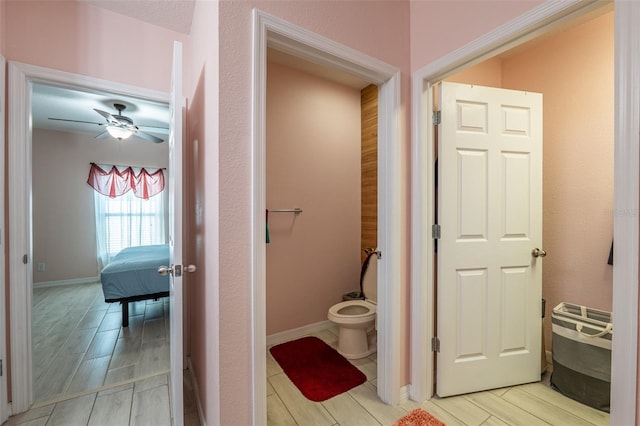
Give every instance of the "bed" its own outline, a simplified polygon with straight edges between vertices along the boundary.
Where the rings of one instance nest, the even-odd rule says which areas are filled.
[[[118,302],[122,303],[122,327],[128,327],[128,303],[132,302],[169,296],[169,275],[158,275],[158,266],[169,265],[169,248],[167,243],[161,245],[154,245],[131,247],[121,250],[101,272],[100,276],[105,302],[109,303]]]

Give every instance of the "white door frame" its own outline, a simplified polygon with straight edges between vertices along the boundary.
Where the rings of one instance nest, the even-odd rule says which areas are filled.
[[[412,183],[412,233],[415,237],[412,243],[412,261],[411,384],[410,397],[418,402],[428,399],[433,395],[434,367],[430,345],[434,328],[434,316],[433,241],[431,237],[431,226],[434,222],[434,183],[432,166],[434,139],[431,113],[433,105],[432,86],[447,76],[485,60],[533,38],[566,21],[585,14],[607,3],[603,2],[574,0],[561,2],[550,0],[455,51],[435,61],[414,73],[412,85],[413,94]],[[614,223],[615,261],[613,269],[613,307],[615,327],[612,357],[611,424],[635,424],[637,389],[636,388],[638,343],[638,246],[640,174],[639,124],[638,115],[640,108],[640,83],[636,77],[640,72],[640,30],[637,25],[640,20],[640,2],[615,1],[615,128]]]
[[[9,411],[7,387],[7,375],[5,372],[7,367],[6,346],[6,312],[7,306],[5,292],[5,259],[7,251],[6,243],[6,231],[4,230],[5,206],[5,183],[5,127],[5,112],[6,87],[4,83],[6,74],[6,61],[4,57],[0,55],[0,92],[0,148],[0,185],[2,197],[0,199],[0,245],[2,248],[2,255],[0,258],[0,302],[2,318],[0,320],[0,358],[2,365],[3,374],[0,378],[0,423],[4,422],[9,416]]]
[[[9,69],[8,154],[9,228],[11,232],[9,244],[9,253],[10,325],[12,396],[12,415],[28,410],[33,401],[32,386],[32,340],[31,336],[32,294],[32,212],[31,200],[32,188],[32,132],[31,121],[32,83],[41,83],[100,91],[137,97],[159,102],[169,103],[169,93],[156,91],[90,77],[9,61]],[[25,255],[28,263],[22,263]]]
[[[266,424],[266,306],[265,297],[266,269],[264,212],[266,207],[265,196],[265,158],[266,138],[265,134],[267,45],[316,63],[338,69],[380,86],[379,92],[378,157],[378,245],[383,254],[379,267],[378,294],[378,393],[382,400],[390,404],[397,404],[401,398],[400,368],[401,358],[400,323],[401,229],[401,147],[402,125],[400,102],[400,73],[398,69],[362,53],[258,10],[253,9],[252,168],[252,270],[251,274],[253,325],[252,329],[253,393],[253,424]]]

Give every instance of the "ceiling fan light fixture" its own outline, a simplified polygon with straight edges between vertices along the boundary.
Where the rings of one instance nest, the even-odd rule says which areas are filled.
[[[125,128],[117,126],[110,125],[106,127],[107,132],[113,137],[119,139],[119,140],[126,139],[131,136],[132,132],[129,130]]]

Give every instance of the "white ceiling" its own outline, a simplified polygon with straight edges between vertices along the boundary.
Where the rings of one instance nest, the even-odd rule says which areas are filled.
[[[67,88],[34,83],[32,97],[32,124],[34,128],[89,134],[96,136],[106,129],[98,123],[106,123],[106,119],[96,112],[94,108],[114,114],[118,114],[113,105],[117,103],[124,104],[126,108],[122,115],[129,117],[141,130],[166,140],[168,131],[163,129],[168,129],[169,115],[169,106],[165,104],[118,95],[114,96],[108,93],[90,92]],[[90,123],[80,123],[51,120],[50,118],[85,121]],[[148,128],[144,126],[154,126],[162,129]]]

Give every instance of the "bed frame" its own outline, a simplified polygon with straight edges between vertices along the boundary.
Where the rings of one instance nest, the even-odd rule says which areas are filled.
[[[122,327],[128,327],[129,321],[129,302],[133,302],[154,299],[152,300],[156,300],[160,298],[169,296],[169,292],[168,291],[162,292],[151,294],[135,296],[119,299],[105,299],[105,303],[111,303],[120,302],[122,306]]]

